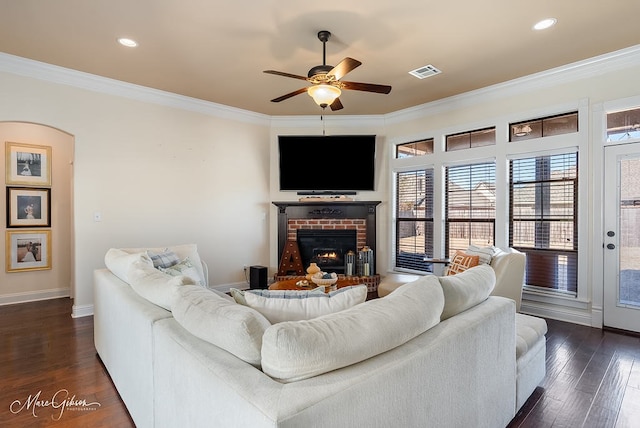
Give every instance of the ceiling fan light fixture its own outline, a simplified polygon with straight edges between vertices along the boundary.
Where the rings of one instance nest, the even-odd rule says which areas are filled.
[[[323,108],[324,108],[332,104],[341,94],[341,90],[337,87],[332,85],[322,84],[318,84],[308,88],[307,93],[312,97],[316,104]]]

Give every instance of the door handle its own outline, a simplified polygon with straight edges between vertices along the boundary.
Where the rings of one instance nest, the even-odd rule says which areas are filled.
[[[608,244],[607,245],[607,249],[611,250],[615,249],[615,245],[611,243],[610,243]]]

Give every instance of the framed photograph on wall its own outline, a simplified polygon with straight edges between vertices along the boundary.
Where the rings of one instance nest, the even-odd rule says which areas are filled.
[[[50,216],[51,210],[50,200],[51,194],[51,189],[47,188],[37,188],[7,187],[7,228],[28,227],[51,227],[51,221]]]
[[[15,272],[51,269],[51,230],[12,231],[7,230],[6,233],[6,272]]]
[[[21,185],[46,186],[51,186],[51,147],[25,144],[10,142],[6,142],[6,184]]]

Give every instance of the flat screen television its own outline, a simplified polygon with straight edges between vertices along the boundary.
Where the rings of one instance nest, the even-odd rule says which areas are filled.
[[[346,193],[360,191],[373,191],[375,180],[375,157],[376,135],[307,136],[279,136],[279,182],[281,191],[297,191],[301,194],[318,193]]]

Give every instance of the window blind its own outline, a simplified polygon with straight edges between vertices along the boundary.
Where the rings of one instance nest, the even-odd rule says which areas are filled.
[[[433,177],[434,173],[433,169],[427,169],[397,173],[396,178],[396,259],[396,267],[427,272],[432,272],[431,265],[424,261],[425,257],[433,257]]]
[[[495,236],[495,163],[485,163],[446,167],[446,176],[445,214],[446,220],[446,253],[450,258],[458,250],[464,251],[470,245],[484,246],[493,245]]]
[[[577,174],[578,168],[577,153],[569,153],[514,160],[510,160],[510,221],[509,234],[510,246],[527,253],[526,284],[575,293],[577,289],[577,248],[578,243],[577,228]]]

